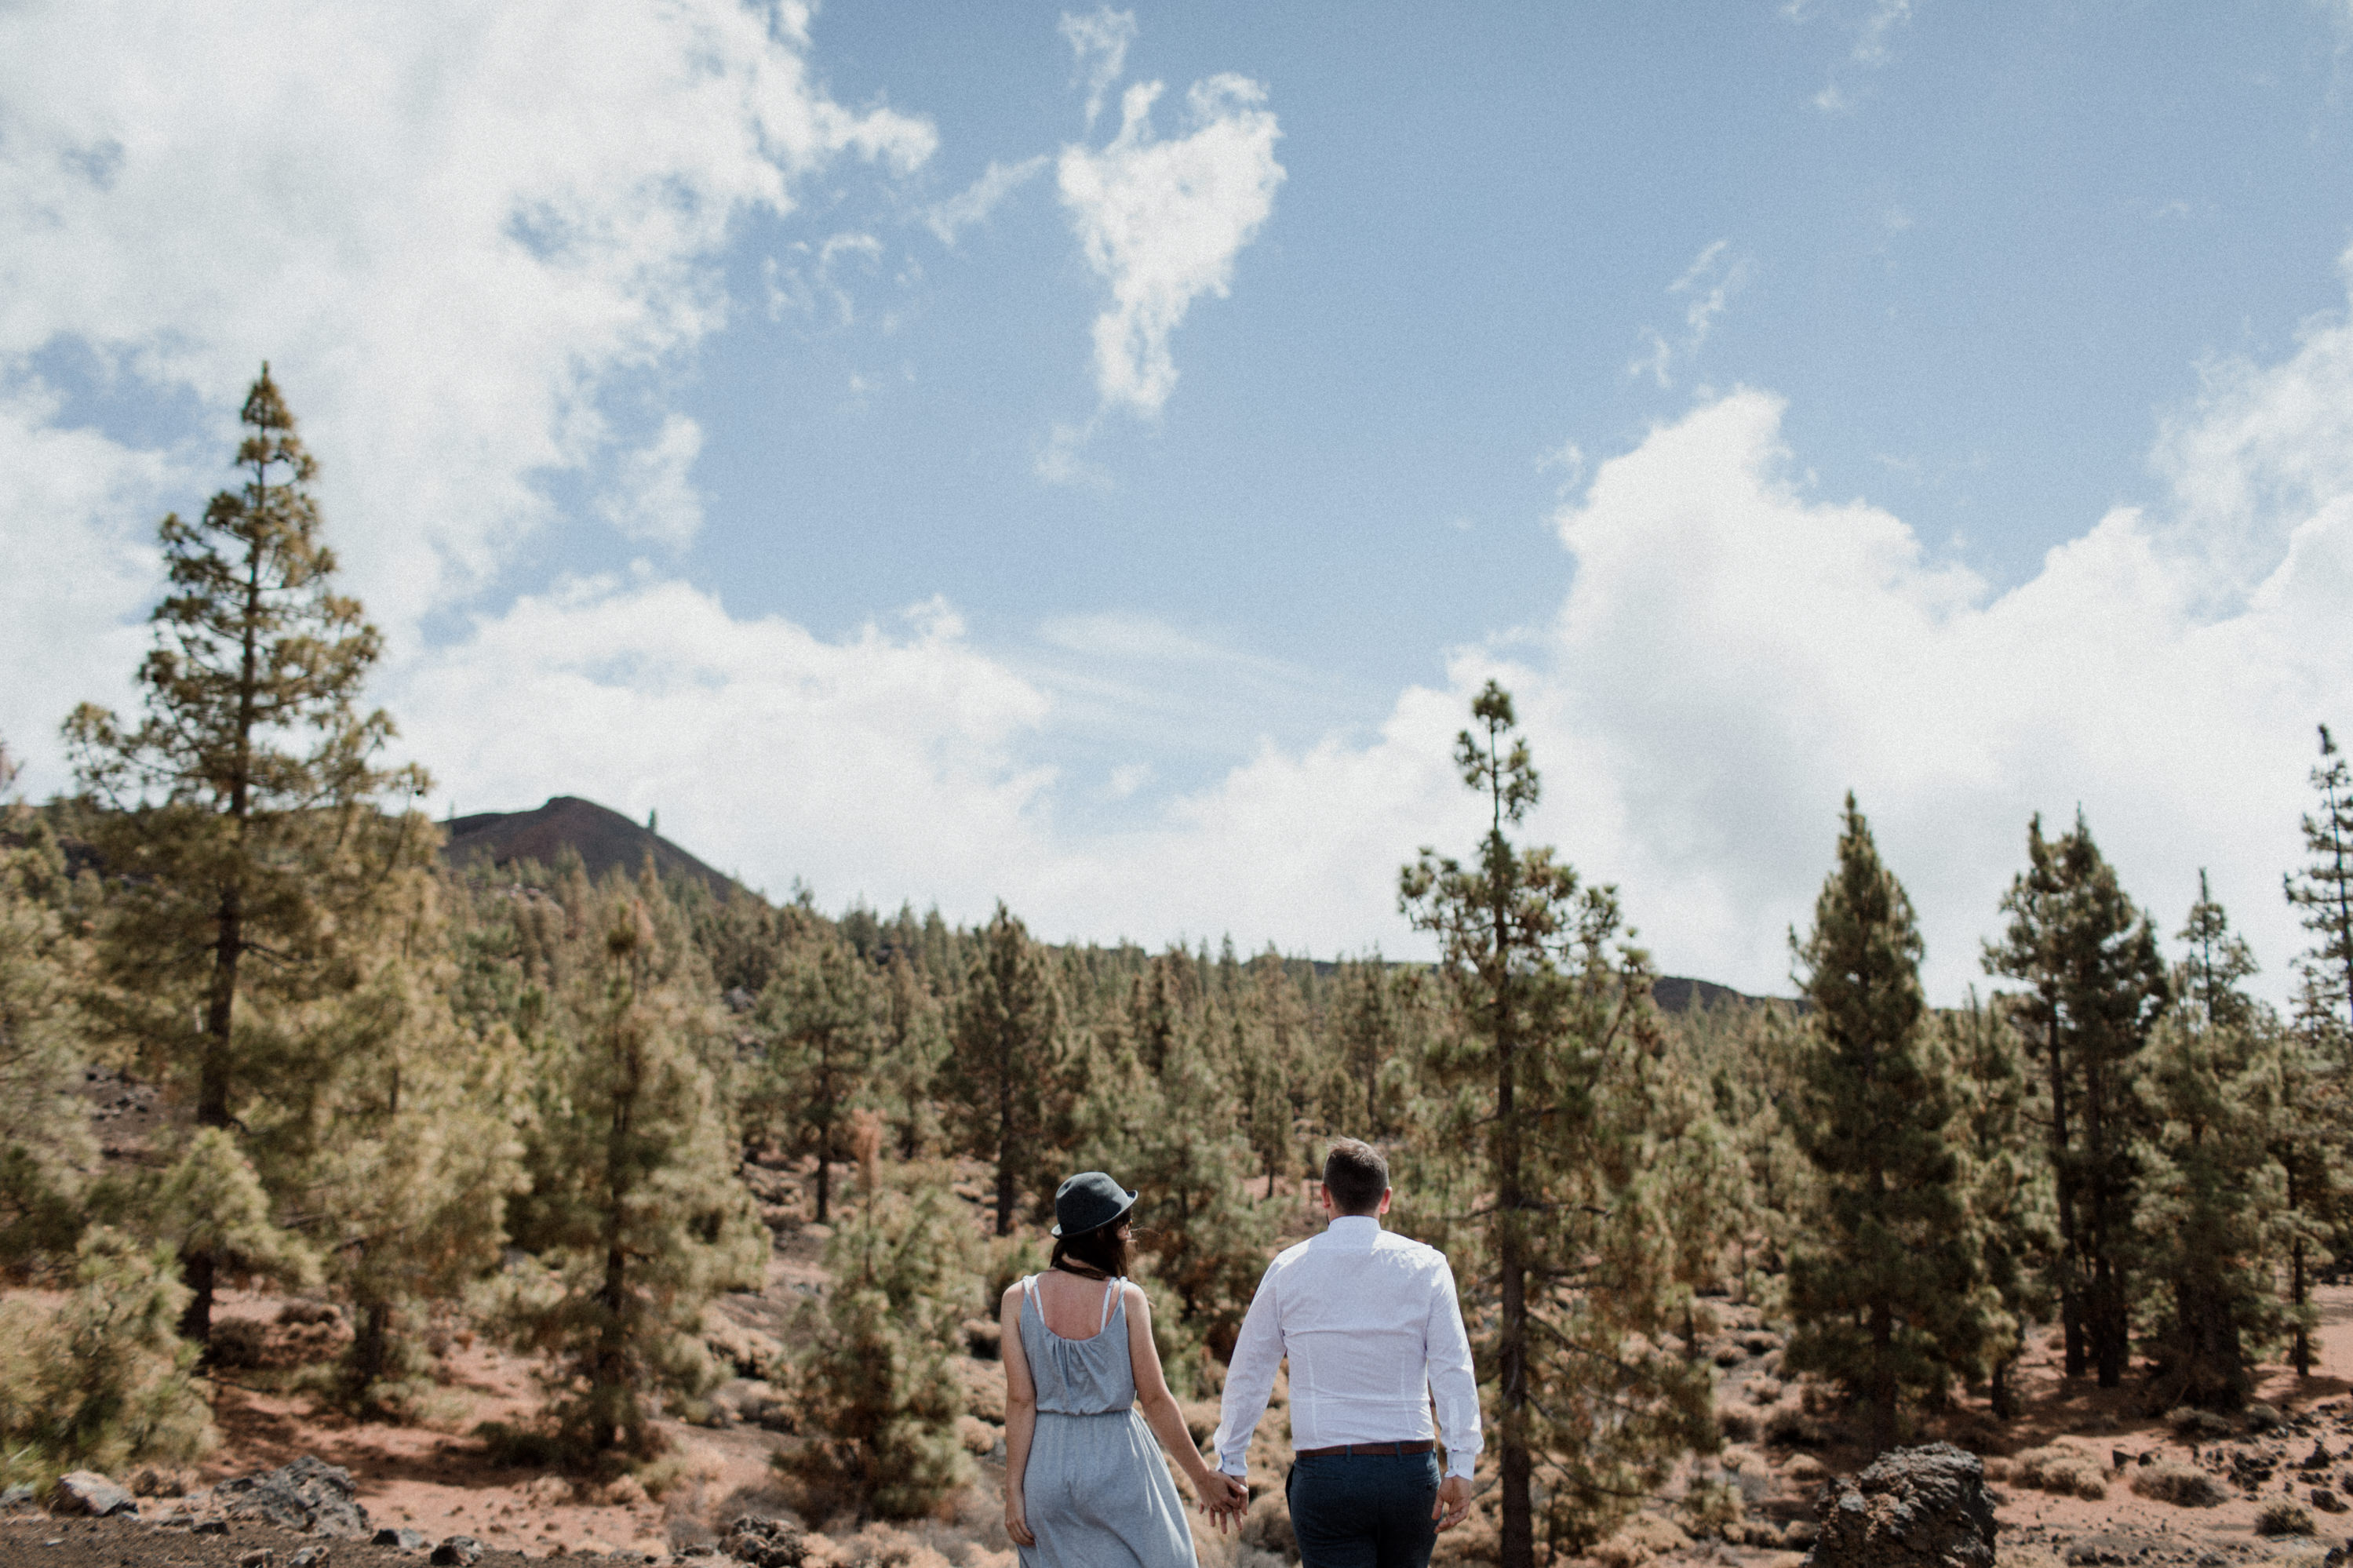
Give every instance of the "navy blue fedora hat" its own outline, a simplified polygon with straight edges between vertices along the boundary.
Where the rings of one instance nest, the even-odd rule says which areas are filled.
[[[1050,1234],[1057,1237],[1081,1235],[1114,1223],[1127,1213],[1138,1198],[1135,1192],[1124,1190],[1109,1174],[1100,1172],[1083,1172],[1069,1177],[1059,1185],[1055,1197],[1057,1223]]]

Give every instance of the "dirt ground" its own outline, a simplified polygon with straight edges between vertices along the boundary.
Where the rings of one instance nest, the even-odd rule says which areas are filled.
[[[787,1512],[770,1458],[797,1441],[776,1390],[762,1377],[780,1351],[792,1311],[821,1284],[825,1228],[807,1223],[801,1173],[747,1167],[777,1244],[763,1290],[723,1299],[712,1318],[714,1345],[742,1373],[721,1390],[707,1425],[670,1425],[675,1455],[658,1497],[632,1479],[586,1490],[554,1475],[491,1462],[475,1426],[522,1417],[539,1398],[529,1364],[461,1331],[451,1336],[442,1365],[448,1389],[420,1426],[358,1422],[320,1411],[285,1361],[329,1352],[315,1328],[280,1323],[284,1298],[228,1292],[220,1314],[276,1352],[262,1367],[221,1373],[214,1389],[221,1447],[188,1473],[147,1479],[141,1505],[140,1520],[58,1520],[26,1509],[0,1518],[0,1567],[184,1564],[288,1568],[305,1546],[325,1545],[334,1568],[423,1563],[426,1553],[353,1541],[323,1542],[245,1521],[216,1535],[196,1528],[218,1518],[209,1488],[310,1455],[350,1470],[372,1527],[410,1528],[429,1545],[462,1534],[488,1547],[480,1568],[558,1557],[598,1563],[717,1562],[712,1547],[735,1516]],[[1985,1455],[1998,1505],[2003,1568],[2057,1568],[2075,1563],[2310,1565],[2353,1533],[2353,1517],[2313,1506],[2316,1489],[2353,1503],[2353,1287],[2323,1288],[2316,1374],[2304,1380],[2268,1366],[2256,1396],[2281,1413],[2276,1427],[2191,1436],[2138,1412],[2134,1386],[2105,1392],[2063,1378],[2048,1335],[2035,1343],[2019,1371],[2026,1415],[2004,1427],[1967,1399],[1916,1436],[1949,1438]],[[1722,1453],[1688,1463],[1647,1512],[1590,1559],[1597,1568],[1712,1563],[1797,1568],[1825,1479],[1864,1462],[1802,1385],[1778,1377],[1782,1336],[1749,1309],[1718,1300],[1698,1340],[1717,1375],[1717,1407],[1728,1437]],[[1014,1568],[997,1518],[1002,1470],[1003,1371],[995,1360],[965,1356],[956,1367],[971,1395],[961,1433],[976,1461],[976,1484],[931,1519],[896,1527],[815,1520],[811,1568]],[[1253,1516],[1240,1539],[1195,1527],[1203,1568],[1273,1568],[1291,1560],[1280,1488],[1288,1456],[1286,1411],[1277,1403],[1252,1448]],[[2131,1491],[2144,1457],[2195,1465],[2216,1479],[2223,1500],[2210,1508],[2177,1507]],[[1440,1542],[1440,1564],[1492,1561],[1493,1523],[1482,1511]],[[2258,1509],[2285,1498],[2306,1510],[2315,1535],[2269,1540],[2255,1533]],[[2019,1480],[2037,1454],[2074,1458],[2066,1495]],[[1697,1482],[1738,1499],[1731,1518],[1694,1519],[1684,1493]],[[1287,1242],[1321,1223],[1302,1192],[1282,1226]],[[1213,1400],[1187,1405],[1187,1425],[1205,1440],[1217,1419]],[[977,1168],[958,1184],[975,1201],[984,1195]]]

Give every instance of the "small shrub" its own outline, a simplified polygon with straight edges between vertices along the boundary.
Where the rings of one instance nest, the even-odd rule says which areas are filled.
[[[1737,1486],[1725,1480],[1694,1480],[1686,1489],[1679,1511],[1683,1527],[1697,1539],[1720,1538],[1736,1542],[1744,1539],[1745,1505],[1743,1495]]]
[[[1746,1442],[1754,1439],[1757,1432],[1758,1421],[1755,1412],[1736,1406],[1723,1406],[1716,1410],[1716,1421],[1720,1433],[1729,1441]]]
[[[2130,1479],[2130,1489],[2136,1495],[2188,1508],[2211,1508],[2225,1500],[2227,1491],[2216,1479],[2196,1467],[2176,1460],[2168,1459],[2137,1468]]]
[[[0,1481],[45,1484],[64,1471],[84,1467],[111,1473],[142,1460],[170,1464],[196,1458],[215,1441],[208,1410],[190,1374],[195,1352],[174,1331],[187,1297],[167,1252],[147,1250],[102,1226],[87,1232],[79,1244],[76,1289],[53,1310],[16,1300],[0,1305]]]
[[[1726,1342],[1716,1349],[1712,1358],[1717,1366],[1726,1368],[1739,1364],[1747,1358],[1747,1352],[1739,1343]]]
[[[826,1258],[836,1282],[824,1299],[805,1304],[797,1326],[803,1347],[790,1377],[800,1425],[811,1436],[801,1447],[773,1461],[807,1489],[805,1513],[814,1516],[845,1505],[887,1518],[920,1518],[965,1484],[971,1462],[956,1432],[956,1417],[967,1413],[965,1394],[952,1367],[971,1277],[965,1231],[950,1218],[946,1193],[928,1187],[909,1199],[893,1193],[874,1194],[841,1225],[828,1243]]]
[[[2017,1484],[2063,1496],[2074,1496],[2089,1500],[2100,1500],[2106,1495],[2105,1473],[2096,1461],[2076,1450],[2055,1445],[2026,1451],[2015,1457],[2010,1466],[2010,1477]]]
[[[1766,1415],[1762,1428],[1763,1439],[1769,1445],[1787,1447],[1818,1447],[1822,1439],[1820,1430],[1799,1405],[1784,1404],[1774,1406]]]
[[[263,1367],[268,1362],[268,1333],[266,1325],[253,1319],[226,1317],[214,1320],[206,1343],[209,1363],[221,1370],[252,1370]]]
[[[2182,1405],[2168,1412],[2164,1419],[2173,1433],[2183,1440],[2208,1441],[2217,1440],[2232,1436],[2232,1428],[2229,1421],[2213,1412]]]
[[[1652,1514],[1636,1514],[1613,1535],[1594,1547],[1588,1555],[1598,1568],[1637,1568],[1691,1543],[1688,1535],[1671,1521]]]
[[[2276,1407],[2263,1402],[2254,1402],[2247,1405],[2243,1413],[2249,1431],[2256,1433],[2269,1432],[2282,1425],[2282,1415]]]
[[[2305,1507],[2283,1498],[2265,1504],[2258,1510],[2254,1523],[2255,1533],[2263,1537],[2310,1536],[2316,1531],[2311,1513]]]

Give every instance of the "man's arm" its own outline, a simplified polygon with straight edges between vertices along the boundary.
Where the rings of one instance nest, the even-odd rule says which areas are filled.
[[[1221,1402],[1221,1418],[1215,1443],[1220,1469],[1238,1478],[1246,1475],[1246,1455],[1250,1439],[1266,1408],[1283,1352],[1274,1273],[1271,1265],[1261,1279],[1241,1327],[1229,1363]]]
[[[1428,1373],[1440,1436],[1448,1453],[1448,1478],[1471,1478],[1482,1443],[1476,1378],[1452,1271],[1442,1257],[1430,1279],[1431,1299],[1425,1331]]]

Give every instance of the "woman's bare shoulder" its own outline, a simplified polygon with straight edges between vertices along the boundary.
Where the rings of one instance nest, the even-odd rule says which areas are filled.
[[[1130,1310],[1149,1310],[1149,1300],[1142,1286],[1133,1281],[1127,1281],[1124,1283],[1123,1298]]]
[[[1018,1310],[1025,1290],[1026,1279],[1018,1279],[1007,1287],[1000,1299],[1001,1310],[1009,1311]]]

